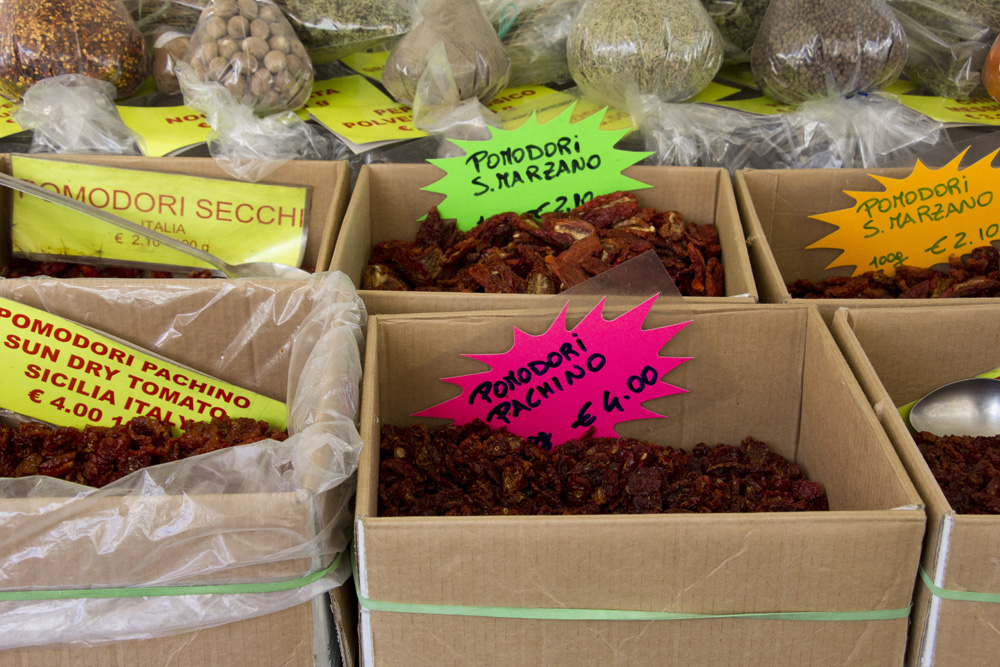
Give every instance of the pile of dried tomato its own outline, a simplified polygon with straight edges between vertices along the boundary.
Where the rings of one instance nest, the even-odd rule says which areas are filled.
[[[420,227],[415,242],[394,240],[377,243],[362,279],[362,289],[547,294],[559,293],[646,251],[654,250],[683,296],[724,296],[724,285],[720,243],[715,225],[686,223],[676,211],[661,213],[649,208],[640,208],[634,194],[620,191],[598,197],[566,213],[544,213],[539,221],[528,214],[503,213],[489,218],[468,232],[457,230],[454,221],[443,221],[434,207]]]
[[[920,451],[948,501],[956,512],[966,514],[1000,514],[1000,435],[990,437],[968,436],[936,436],[927,432],[919,432],[914,438]]]
[[[790,295],[795,298],[900,298],[904,299],[923,298],[1000,297],[1000,253],[992,246],[983,246],[973,250],[967,259],[963,260],[953,255],[948,258],[950,267],[947,273],[931,268],[919,268],[903,265],[897,268],[894,276],[890,277],[881,271],[870,271],[854,277],[830,277],[818,284],[808,280],[799,280],[788,286]]]
[[[0,477],[20,477],[32,475],[45,475],[95,487],[101,487],[139,469],[233,446],[269,439],[284,441],[288,434],[270,428],[266,422],[248,418],[214,419],[210,422],[184,421],[181,435],[173,436],[170,424],[156,419],[137,417],[124,424],[112,427],[88,426],[82,430],[69,427],[57,427],[31,422],[21,423],[14,427],[0,423]]]
[[[494,431],[479,420],[467,425],[432,428],[419,424],[406,428],[390,426],[382,427],[379,484],[379,512],[381,516],[500,515],[798,511],[829,509],[822,485],[805,479],[799,466],[770,451],[766,444],[747,437],[738,448],[722,444],[711,447],[702,442],[689,452],[633,439],[583,437],[548,451],[502,429]]]

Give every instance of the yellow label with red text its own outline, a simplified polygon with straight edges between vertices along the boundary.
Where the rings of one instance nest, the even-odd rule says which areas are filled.
[[[214,178],[92,165],[15,155],[11,158],[14,175],[176,239],[235,264],[255,261],[276,262],[298,267],[304,250],[310,194],[310,187],[250,183]],[[58,257],[97,258],[153,265],[166,268],[213,268],[191,256],[89,216],[20,192],[13,195],[12,235],[14,252],[33,258]]]
[[[929,169],[919,161],[909,176],[900,179],[871,175],[886,188],[883,192],[860,191],[844,191],[855,199],[855,204],[845,209],[810,216],[839,228],[808,247],[841,249],[843,253],[827,267],[855,266],[854,275],[880,269],[892,276],[901,264],[924,268],[947,262],[952,255],[959,257],[1000,238],[1000,197],[996,196],[1000,183],[998,171],[990,166],[998,150],[967,168],[958,170],[965,151],[951,162],[938,170]]]
[[[309,109],[312,116],[331,131],[356,144],[366,144],[375,142],[396,140],[397,141],[427,136],[426,132],[414,128],[411,109],[386,98],[380,102],[350,106],[332,106]]]
[[[91,425],[111,427],[141,416],[156,418],[180,426],[183,420],[205,421],[225,417],[246,417],[266,421],[276,429],[286,429],[286,409],[283,403],[229,384],[152,356],[65,319],[10,300],[0,299],[0,371],[5,379],[1,408],[60,426],[81,428]]]
[[[372,53],[359,52],[342,57],[341,61],[346,65],[355,71],[376,80],[381,80],[382,72],[390,54],[389,50],[380,52]]]
[[[117,106],[124,124],[143,138],[145,155],[159,157],[165,156],[180,149],[204,142],[210,130],[206,115],[187,106],[165,107]]]
[[[18,107],[9,102],[0,103],[0,137],[5,137],[22,131],[21,127],[13,118],[13,114],[17,111]]]
[[[305,104],[298,108],[295,113],[304,118],[316,110],[334,106],[353,106],[371,104],[380,104],[384,101],[388,100],[387,96],[360,74],[341,77],[315,82],[311,93]]]

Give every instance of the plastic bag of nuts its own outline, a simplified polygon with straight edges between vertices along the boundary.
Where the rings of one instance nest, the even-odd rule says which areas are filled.
[[[207,5],[200,17],[184,58],[192,67],[196,80],[220,82],[238,101],[250,106],[259,114],[266,115],[296,108],[305,102],[311,92],[314,75],[312,65],[303,46],[279,8],[269,0],[215,0]]]

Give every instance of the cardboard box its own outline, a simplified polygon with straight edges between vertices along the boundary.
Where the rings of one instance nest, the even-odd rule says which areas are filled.
[[[921,566],[936,586],[948,590],[1000,594],[1000,516],[956,514],[928,468],[896,407],[908,404],[943,384],[972,376],[1000,366],[1000,310],[996,306],[976,305],[950,308],[854,309],[837,311],[833,319],[833,331],[927,507],[928,523]],[[944,599],[933,594],[919,578],[916,585],[907,665],[995,665],[1000,648],[1000,604]]]
[[[59,512],[51,511],[52,500],[41,497],[4,497],[0,502],[0,590],[14,590],[263,582],[300,578],[327,566],[331,557],[319,555],[336,537],[318,532],[331,525],[338,513],[346,512],[354,484],[344,484],[320,493],[311,488],[308,475],[300,485],[289,484],[287,490],[267,492],[252,484],[213,495],[103,496],[85,499]],[[314,307],[314,297],[341,303],[334,289],[317,290],[314,281],[147,280],[143,281],[30,279],[0,281],[0,296],[52,312],[220,379],[279,400],[286,400],[293,336]],[[73,535],[73,549],[61,549],[56,557],[11,559],[10,553],[26,553],[35,540],[30,521],[60,522],[68,512],[86,513],[95,527],[105,512],[112,519],[141,512],[126,535],[119,524],[106,540]],[[344,309],[358,308],[347,280]],[[21,654],[17,651],[0,652],[0,664]],[[250,646],[224,649],[244,656]],[[260,658],[247,659],[244,664],[268,664]],[[345,381],[331,372],[330,383]],[[302,638],[290,635],[280,641],[298,641]],[[113,294],[114,308],[108,308],[108,294]],[[185,646],[164,639],[163,646]],[[274,637],[256,629],[245,632]],[[118,547],[108,550],[107,542],[112,540]],[[354,332],[345,332],[353,345]]]
[[[264,178],[262,183],[311,186],[312,190],[306,225],[307,235],[302,265],[315,267],[317,271],[327,271],[349,198],[350,178],[347,163],[342,161],[289,161]],[[233,180],[212,158],[158,158],[125,156],[71,155],[47,156],[59,160],[90,163],[114,167],[140,169],[201,176]],[[5,266],[10,256],[10,226],[3,225],[0,235],[0,260]],[[0,220],[10,220],[10,190],[0,187]],[[11,174],[11,159],[9,154],[0,154],[0,171]]]
[[[693,304],[687,309],[656,307],[644,323],[646,328],[684,321],[694,314],[698,335],[689,327],[668,343],[666,354],[694,357],[669,375],[667,380],[690,391],[657,404],[670,418],[628,423],[618,433],[688,449],[700,442],[737,444],[751,434],[801,466],[809,478],[825,485],[832,510],[828,513],[479,517],[378,517],[377,494],[380,426],[414,424],[411,414],[455,395],[456,387],[438,380],[483,368],[457,352],[488,353],[507,350],[512,342],[511,312],[374,316],[369,323],[361,433],[366,445],[359,468],[355,537],[361,599],[361,660],[363,665],[548,665],[892,665],[903,661],[909,605],[925,521],[920,499],[815,308]],[[368,602],[524,608],[625,610],[719,615],[768,612],[895,610],[891,620],[814,621],[717,618],[682,620],[538,620],[462,615],[375,610]]]
[[[442,195],[420,190],[440,178],[441,170],[429,164],[375,164],[361,167],[330,268],[344,272],[359,286],[375,244],[389,240],[413,240],[419,227],[418,220],[444,199]],[[721,244],[726,298],[749,303],[756,302],[757,295],[729,176],[725,169],[637,166],[624,170],[627,175],[654,187],[636,191],[640,205],[661,210],[677,210],[688,222],[713,223],[717,226]],[[531,307],[549,296],[359,290],[369,312],[380,314]],[[710,297],[686,297],[689,302],[718,300]]]
[[[856,201],[843,190],[879,192],[884,188],[868,174],[900,178],[909,174],[911,169],[881,169],[740,170],[735,174],[734,185],[755,278],[762,303],[814,303],[828,323],[838,308],[899,307],[927,306],[932,301],[923,299],[792,299],[786,286],[797,280],[806,279],[818,282],[828,277],[853,275],[853,267],[824,268],[840,255],[839,249],[805,249],[835,230],[836,226],[808,217],[813,215],[851,207]],[[1000,304],[1000,299],[967,298],[957,299],[933,299],[934,305]]]
[[[19,650],[0,651],[0,663],[7,667],[107,667],[111,665],[127,665],[131,667],[254,667],[328,667],[348,663],[341,661],[331,622],[330,600],[324,595],[312,601],[269,615],[173,636],[78,648],[35,648]]]

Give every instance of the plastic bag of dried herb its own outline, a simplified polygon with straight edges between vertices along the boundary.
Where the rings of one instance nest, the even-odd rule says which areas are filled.
[[[502,43],[511,61],[509,86],[554,83],[559,84],[571,81],[566,52],[566,43],[569,32],[582,4],[582,0],[521,0],[515,3],[504,0],[480,0],[480,4],[493,25],[501,31]]]
[[[744,62],[749,60],[749,52],[762,22],[770,0],[701,0],[709,15],[718,27],[724,41],[726,62]]]
[[[695,95],[710,82],[722,64],[723,48],[719,32],[698,0],[586,0],[573,25],[567,43],[567,56],[572,77],[586,97],[621,108],[634,96],[653,95],[664,101],[680,101]]]
[[[0,5],[0,95],[14,102],[19,101],[27,89],[38,80],[65,74],[80,74],[113,84],[119,96],[127,95],[139,87],[148,75],[149,70],[144,39],[134,21],[117,0],[4,0]]]
[[[296,108],[305,102],[311,92],[314,75],[312,64],[302,44],[277,6],[268,0],[213,0],[204,9],[189,43],[183,61],[191,65],[190,72],[194,82],[216,82],[224,86],[233,97],[263,116]]]
[[[955,99],[965,99],[982,95],[980,73],[991,44],[1000,32],[1000,4],[994,0],[888,0],[901,23],[909,41],[909,56],[904,71],[911,80],[923,84],[932,94]]]
[[[377,46],[392,38],[405,34],[411,26],[411,18],[406,0],[276,0],[277,4],[281,7],[315,63],[319,64],[329,62],[350,54]]]
[[[850,95],[883,87],[896,79],[906,60],[906,39],[900,24],[884,0],[771,0],[762,25],[752,48],[751,61],[755,80],[765,93],[778,100],[792,104],[812,99]]]

